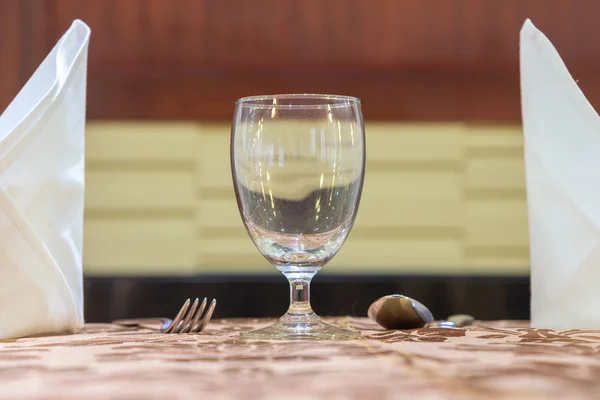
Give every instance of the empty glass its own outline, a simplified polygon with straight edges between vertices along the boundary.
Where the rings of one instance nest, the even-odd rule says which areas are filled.
[[[349,339],[359,337],[359,332],[344,329],[323,323],[310,307],[310,280],[338,251],[347,237],[357,214],[364,178],[365,152],[364,129],[360,102],[357,98],[333,95],[291,94],[282,95],[246,97],[236,102],[231,138],[231,160],[233,180],[239,209],[247,231],[259,251],[288,279],[290,286],[290,305],[286,314],[274,325],[243,334],[244,338],[259,339]]]

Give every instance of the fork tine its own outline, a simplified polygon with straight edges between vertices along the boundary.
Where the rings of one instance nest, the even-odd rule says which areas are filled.
[[[168,328],[164,330],[164,333],[172,333],[175,327],[177,327],[180,322],[187,311],[190,305],[191,300],[188,298],[176,316],[173,320],[171,324]]]
[[[194,329],[193,328],[192,332],[202,332],[208,324],[211,318],[213,313],[216,306],[216,299],[213,299],[206,313],[202,319],[201,323]]]
[[[188,333],[193,331],[193,329],[198,323],[203,312],[206,307],[207,302],[207,298],[205,297],[202,302],[196,313],[196,314],[191,322],[186,326],[184,328],[181,333]]]
[[[197,297],[188,312],[182,323],[177,326],[174,331],[176,333],[180,333],[185,332],[187,326],[194,315],[199,304],[199,300]]]

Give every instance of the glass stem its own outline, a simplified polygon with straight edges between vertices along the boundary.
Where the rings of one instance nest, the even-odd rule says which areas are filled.
[[[287,322],[295,322],[299,323],[316,321],[320,318],[313,312],[310,302],[310,283],[316,272],[283,272],[284,275],[288,280],[290,287],[290,304],[287,312],[281,319]]]

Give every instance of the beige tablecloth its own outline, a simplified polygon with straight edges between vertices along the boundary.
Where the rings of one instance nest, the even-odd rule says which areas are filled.
[[[80,334],[23,339],[0,342],[0,398],[13,399],[107,399],[318,399],[487,399],[600,398],[600,331],[580,330],[557,331],[528,329],[521,323],[507,321],[482,324],[464,329],[421,329],[405,331],[382,331],[366,319],[335,318],[329,321],[339,325],[362,329],[363,339],[346,342],[248,342],[238,339],[238,332],[262,326],[272,321],[258,320],[221,320],[211,322],[206,333],[199,334],[165,335],[146,330],[127,329],[107,324],[88,324]]]

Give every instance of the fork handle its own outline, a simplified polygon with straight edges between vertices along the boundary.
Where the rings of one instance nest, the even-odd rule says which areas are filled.
[[[171,319],[165,318],[138,318],[136,319],[121,319],[112,321],[112,323],[118,325],[128,327],[139,327],[151,329],[156,330],[161,330],[161,327]]]

